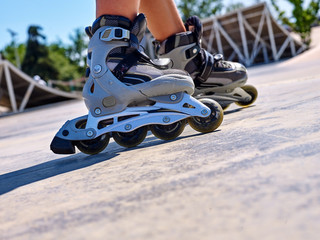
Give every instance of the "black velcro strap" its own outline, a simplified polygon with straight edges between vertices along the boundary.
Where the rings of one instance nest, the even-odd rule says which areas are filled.
[[[131,33],[130,34],[130,46],[135,48],[138,49],[139,49],[139,41],[136,35],[135,35]]]
[[[174,35],[172,36],[170,36],[167,40],[165,44],[165,53],[167,53],[171,51],[171,50],[175,48],[174,45],[175,47],[175,42],[176,36]]]
[[[138,51],[133,51],[133,52],[126,55],[127,56],[123,58],[114,69],[112,72],[116,78],[117,78],[121,81],[122,80],[124,76],[131,67],[136,64],[139,59],[139,55]]]
[[[197,76],[196,75],[196,79],[200,81],[201,82],[205,82],[209,77],[213,67],[214,61],[214,57],[209,53],[205,50],[203,50],[203,54],[205,57],[205,64],[203,68],[201,73]]]

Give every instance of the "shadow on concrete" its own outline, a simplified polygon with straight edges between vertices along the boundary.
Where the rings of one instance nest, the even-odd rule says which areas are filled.
[[[125,148],[119,149],[120,146],[114,142],[109,145],[106,150],[100,153],[100,154],[88,156],[81,153],[74,155],[54,160],[23,169],[1,175],[0,176],[0,195],[7,193],[17,188],[39,181],[62,174],[80,169],[91,166],[95,164],[107,161],[117,156],[122,152],[132,151],[136,149],[149,147],[163,144],[175,141],[202,135],[205,134],[211,134],[209,133],[196,133],[191,135],[181,136],[175,139],[168,141],[162,140],[155,137],[150,133],[148,138],[146,138],[144,142],[138,146],[131,148]],[[215,130],[213,133],[221,130]]]
[[[80,169],[102,162],[106,161],[113,158],[119,154],[112,152],[107,152],[109,153],[100,154],[93,156],[89,156],[81,154],[78,154],[63,158],[58,159],[43,163],[27,168],[12,172],[6,174],[0,175],[0,195],[7,193],[19,187],[23,186],[39,181],[62,174]]]
[[[235,109],[229,110],[226,109],[224,112],[224,115],[226,115],[242,111],[249,108],[255,107],[255,105],[249,105],[251,106],[244,107],[240,107]]]
[[[172,140],[163,140],[156,137],[151,134],[153,133],[148,133],[147,138],[139,145],[135,147],[131,148],[127,148],[121,147],[123,148],[121,152],[125,152],[130,151],[136,149],[143,148],[160,145],[185,139],[190,138],[192,138],[196,136],[200,136],[202,135],[209,134],[221,131],[219,129],[209,133],[204,133],[198,132],[194,134],[185,136],[180,136]],[[149,136],[150,135],[152,136]]]

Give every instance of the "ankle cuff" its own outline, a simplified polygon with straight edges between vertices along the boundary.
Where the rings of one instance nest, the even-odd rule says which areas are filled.
[[[120,27],[125,29],[130,30],[132,23],[128,18],[122,16],[110,15],[102,15],[93,22],[92,27],[92,34],[94,34],[100,27],[105,26],[116,27]]]

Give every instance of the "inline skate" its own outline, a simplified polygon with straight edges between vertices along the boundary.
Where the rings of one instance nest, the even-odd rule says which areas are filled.
[[[214,99],[225,109],[233,102],[242,107],[246,107],[252,104],[256,100],[258,93],[255,87],[251,85],[245,85],[248,77],[246,68],[240,63],[225,61],[222,54],[217,54],[213,55],[201,48],[202,24],[199,18],[195,16],[188,18],[185,24],[187,32],[178,33],[170,37],[161,43],[157,41],[154,41],[155,51],[159,58],[170,58],[173,64],[173,68],[185,70],[193,77],[196,89],[193,95],[196,99],[207,98]]]
[[[193,128],[200,132],[211,132],[220,126],[223,119],[223,111],[218,103],[210,99],[197,100],[191,96],[194,91],[194,82],[188,73],[181,70],[169,68],[169,61],[154,62],[138,48],[146,29],[146,21],[144,15],[140,13],[133,22],[126,18],[120,16],[106,15],[99,17],[91,27],[85,29],[90,38],[88,49],[87,62],[88,66],[87,73],[88,78],[83,89],[83,96],[88,110],[88,114],[66,122],[55,136],[50,145],[52,152],[59,154],[74,154],[76,146],[81,152],[88,154],[96,154],[104,150],[107,146],[111,137],[120,145],[126,147],[134,147],[141,143],[145,138],[149,129],[157,137],[164,140],[170,140],[180,136],[187,122]]]

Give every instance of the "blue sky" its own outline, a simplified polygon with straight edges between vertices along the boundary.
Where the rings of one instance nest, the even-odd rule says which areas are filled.
[[[60,39],[66,43],[69,41],[69,35],[73,33],[74,29],[79,28],[83,28],[91,24],[95,18],[95,0],[1,0],[0,7],[0,51],[6,45],[11,42],[11,37],[7,29],[10,29],[18,33],[17,38],[18,43],[26,42],[27,38],[27,27],[33,24],[41,26],[43,28],[42,32],[47,38],[47,42],[51,43]]]
[[[51,43],[60,39],[65,43],[70,43],[69,36],[77,28],[83,28],[91,24],[95,18],[95,0],[1,0],[0,7],[0,51],[3,47],[11,42],[11,37],[7,29],[10,29],[18,33],[16,39],[19,44],[27,41],[27,27],[33,24],[41,26],[43,28],[42,32],[47,38],[47,43]],[[240,2],[237,0],[226,0],[225,4],[233,2]],[[254,3],[254,0],[249,0],[244,3],[247,5]],[[284,4],[286,0],[278,0],[279,4]]]

